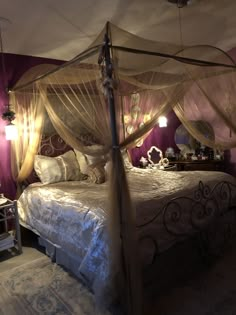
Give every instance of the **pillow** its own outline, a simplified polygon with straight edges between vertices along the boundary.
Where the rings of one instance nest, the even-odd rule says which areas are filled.
[[[88,165],[103,164],[105,165],[105,157],[104,155],[96,156],[90,156],[92,155],[85,154],[85,155],[87,159]],[[92,153],[93,151],[96,152],[98,150],[102,150],[103,148],[103,146],[101,145],[93,145],[89,146],[89,148]]]
[[[126,150],[122,150],[121,153],[122,151],[122,156],[125,170],[127,171],[133,168],[134,167],[131,162],[130,159],[129,152]],[[109,159],[104,166],[105,172],[106,181],[109,177],[109,175],[111,171],[111,167],[112,163]]]
[[[93,183],[100,184],[104,183],[106,178],[105,177],[105,170],[103,165],[99,165],[93,166],[94,165],[89,165],[88,168],[88,180]]]
[[[93,156],[86,154],[84,154],[79,151],[75,149],[74,152],[75,150],[76,157],[80,167],[81,172],[88,175],[88,166],[93,165],[102,165],[104,166],[106,161],[104,155],[100,156]],[[102,146],[100,145],[92,145],[88,147],[90,148],[89,149],[93,151],[94,149],[94,151],[102,148]]]
[[[49,157],[41,155],[36,155],[34,162],[34,168],[38,176],[43,184],[55,183],[63,181],[82,180],[88,177],[82,174],[74,152],[71,150],[62,155],[55,157]]]
[[[124,164],[124,168],[127,170],[132,169],[133,167],[133,166],[130,159],[129,154],[127,150],[123,150],[122,153],[123,160]]]
[[[79,151],[75,149],[74,150],[76,157],[78,163],[81,171],[83,174],[87,174],[88,163],[87,159],[85,155]]]

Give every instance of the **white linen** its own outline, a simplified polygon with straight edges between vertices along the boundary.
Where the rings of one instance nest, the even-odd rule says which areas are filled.
[[[30,185],[21,196],[18,203],[20,221],[43,237],[76,257],[79,261],[78,270],[82,277],[86,280],[89,287],[98,295],[106,295],[111,281],[111,276],[109,268],[109,260],[108,237],[106,223],[106,219],[109,214],[108,203],[108,182],[99,185],[90,183],[86,181],[73,181],[44,185],[37,183]],[[128,180],[130,184],[131,195],[136,209],[137,226],[144,225],[138,229],[139,238],[143,241],[139,244],[143,264],[149,264],[153,257],[154,244],[144,237],[150,235],[154,238],[160,252],[168,248],[177,241],[176,236],[168,232],[163,224],[163,216],[164,206],[177,197],[184,197],[193,198],[200,180],[212,189],[218,182],[226,181],[233,184],[232,201],[236,202],[236,179],[226,173],[201,171],[187,172],[167,172],[158,170],[133,168],[127,172]],[[189,223],[189,214],[193,209],[183,208],[183,220],[173,230],[178,234],[191,231],[192,227]],[[223,200],[220,206],[222,211],[227,210],[228,202]],[[149,225],[144,224],[153,221]],[[157,219],[152,220],[156,215]]]

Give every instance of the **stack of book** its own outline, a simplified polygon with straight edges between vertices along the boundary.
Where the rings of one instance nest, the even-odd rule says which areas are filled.
[[[0,251],[2,251],[8,249],[12,247],[14,247],[14,237],[9,233],[3,233],[1,234],[0,235]]]

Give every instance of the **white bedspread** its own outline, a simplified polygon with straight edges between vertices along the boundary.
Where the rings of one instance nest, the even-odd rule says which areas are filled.
[[[19,214],[21,223],[36,232],[45,239],[60,247],[77,259],[78,263],[78,272],[98,296],[106,294],[110,281],[108,252],[108,238],[106,226],[106,221],[108,210],[108,182],[100,185],[88,183],[87,181],[72,181],[46,185],[38,183],[32,184],[23,192],[18,202]],[[146,264],[152,260],[154,247],[151,241],[147,242],[146,235],[150,235],[154,238],[160,252],[170,247],[176,240],[175,234],[184,234],[193,228],[189,221],[189,213],[194,209],[183,206],[182,221],[173,228],[174,233],[169,233],[163,223],[163,215],[164,207],[172,198],[183,197],[188,201],[194,197],[194,193],[198,188],[200,180],[212,189],[218,182],[226,181],[236,186],[236,179],[230,175],[220,172],[197,171],[193,172],[168,172],[156,170],[132,168],[127,174],[130,185],[131,194],[136,210],[138,231],[139,237],[143,239],[141,248],[142,261]],[[220,206],[222,211],[228,207],[228,201],[222,198]],[[232,186],[233,190],[231,201],[236,204],[236,187]],[[149,224],[145,225],[148,221],[153,221]],[[196,220],[200,219],[196,215]],[[151,219],[157,216],[155,220]]]

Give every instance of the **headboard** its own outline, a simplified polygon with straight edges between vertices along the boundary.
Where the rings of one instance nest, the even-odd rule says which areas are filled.
[[[48,136],[43,136],[41,142],[40,147],[38,151],[38,154],[47,156],[51,157],[55,157],[65,153],[66,152],[72,149],[58,134],[55,134]],[[88,134],[81,134],[79,140],[84,144],[82,145],[88,146],[94,144],[101,144],[92,135]],[[32,183],[40,181],[35,171],[33,170],[29,176],[24,182],[24,186],[27,186]]]
[[[69,145],[65,143],[65,141],[57,134],[53,134],[55,135],[47,136],[43,136],[41,142],[39,150],[38,149],[38,154],[47,156],[51,157],[55,157],[64,153],[72,149]],[[27,186],[32,183],[40,181],[35,171],[33,170],[29,176],[24,182],[24,185]]]
[[[53,134],[55,135],[47,136],[43,136],[38,153],[39,154],[47,156],[54,157],[62,154],[70,150],[72,148],[67,144],[66,144],[64,140],[57,134]]]

